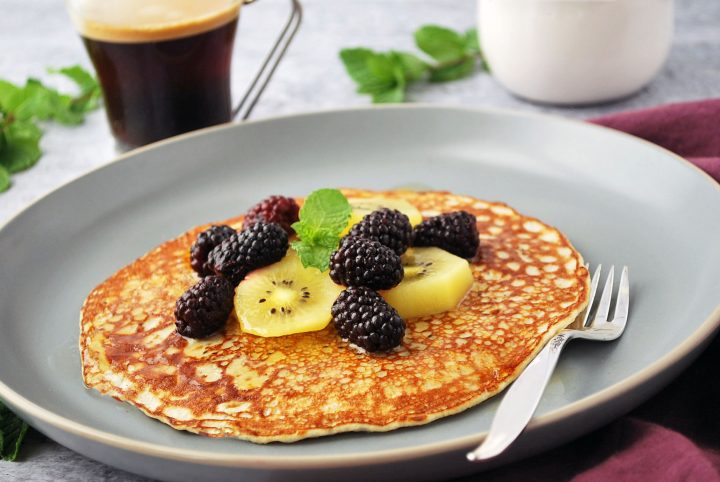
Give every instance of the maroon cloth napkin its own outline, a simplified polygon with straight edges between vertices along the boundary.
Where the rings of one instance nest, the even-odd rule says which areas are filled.
[[[642,138],[661,146],[689,160],[712,176],[716,181],[720,182],[720,99],[712,99],[691,102],[671,104],[653,108],[605,116],[591,120],[592,122],[626,132]]]
[[[720,482],[720,381],[716,378],[720,364],[720,337],[716,337],[705,352],[667,388],[629,414],[605,427],[557,449],[520,462],[463,480],[530,482],[534,481],[621,482],[651,481],[656,482]],[[720,182],[720,99],[673,104],[649,109],[604,116],[591,122],[621,130],[650,141],[685,157]]]

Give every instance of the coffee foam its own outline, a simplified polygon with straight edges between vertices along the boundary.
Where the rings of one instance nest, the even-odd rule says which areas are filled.
[[[115,0],[108,2],[100,0],[69,0],[68,4],[72,20],[82,36],[97,40],[124,43],[133,43],[166,40],[188,36],[208,31],[225,24],[237,18],[242,1],[232,0]]]

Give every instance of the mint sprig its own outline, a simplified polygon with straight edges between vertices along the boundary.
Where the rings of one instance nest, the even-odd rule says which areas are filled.
[[[405,100],[406,89],[409,84],[427,79],[431,82],[443,82],[455,80],[471,75],[477,68],[478,64],[487,69],[486,64],[483,60],[476,29],[471,29],[463,33],[435,25],[426,25],[417,30],[414,34],[415,43],[419,49],[433,60],[426,61],[412,53],[392,50],[387,52],[377,52],[367,48],[348,48],[341,50],[340,57],[349,75],[356,82],[358,93],[371,95],[374,103],[399,103]]]
[[[297,252],[304,267],[314,267],[322,271],[328,270],[330,256],[337,247],[340,240],[340,235],[347,225],[352,210],[345,196],[339,191],[335,189],[320,189],[313,192],[308,196],[299,212],[299,220],[292,225],[300,240],[291,242],[292,248]]]
[[[0,402],[0,460],[15,461],[18,455],[20,447],[28,428],[28,425]]]
[[[71,66],[55,70],[50,68],[49,73],[62,75],[73,81],[78,86],[78,93],[74,95],[61,93],[55,89],[46,86],[38,80],[31,78],[22,86],[0,79],[0,192],[6,191],[11,185],[10,175],[32,167],[38,161],[42,154],[39,143],[42,136],[42,131],[36,122],[49,120],[68,125],[76,125],[84,122],[85,114],[99,106],[101,91],[95,78],[80,66]]]

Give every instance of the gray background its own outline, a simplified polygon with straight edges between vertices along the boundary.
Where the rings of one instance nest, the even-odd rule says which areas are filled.
[[[357,46],[413,50],[412,32],[422,24],[435,23],[459,29],[471,28],[475,20],[475,6],[473,1],[440,0],[304,0],[305,18],[301,31],[253,115],[257,118],[307,111],[368,104],[368,97],[357,95],[337,56],[339,48]],[[509,95],[485,73],[456,82],[413,87],[408,94],[411,101],[469,106],[494,106],[553,112],[559,115],[582,118],[669,102],[720,96],[720,0],[680,0],[676,6],[676,34],[668,62],[655,80],[635,96],[612,104],[581,108],[554,108],[528,104]],[[29,76],[39,77],[59,87],[70,88],[69,84],[45,75],[45,68],[77,64],[90,65],[61,2],[56,0],[2,0],[0,19],[0,78],[22,83]],[[14,176],[12,189],[0,196],[0,225],[29,204],[53,189],[111,160],[116,153],[102,110],[91,114],[81,128],[46,125],[42,146],[45,153],[35,168]],[[72,480],[135,481],[146,480],[97,463],[68,450],[36,433],[28,437],[19,463],[0,462],[0,480]],[[233,67],[235,94],[240,94],[286,17],[288,6],[284,0],[264,0],[243,11]]]

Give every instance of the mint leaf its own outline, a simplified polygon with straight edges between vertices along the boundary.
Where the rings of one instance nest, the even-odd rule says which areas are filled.
[[[98,82],[91,74],[79,65],[75,65],[66,67],[58,69],[48,69],[48,73],[60,74],[65,76],[76,83],[82,94],[94,92],[98,89]]]
[[[44,120],[52,119],[63,124],[80,124],[84,119],[84,113],[97,108],[99,104],[100,90],[96,80],[87,72],[78,66],[74,66],[57,70],[51,70],[51,72],[65,75],[76,83],[81,91],[76,97],[66,94],[61,94],[56,90],[46,86],[36,79],[30,78],[22,88],[5,81],[0,81],[0,105],[5,112],[12,112],[14,118],[22,120],[29,120],[33,119]]]
[[[471,28],[465,32],[465,49],[468,54],[473,55],[477,55],[481,53],[481,49],[480,47],[478,33],[476,28]]]
[[[318,269],[322,272],[328,270],[330,257],[337,247],[339,241],[329,242],[334,238],[322,238],[320,243],[311,244],[300,241],[293,241],[291,244],[292,248],[297,252],[304,267],[314,267]]]
[[[15,85],[7,81],[0,79],[0,110],[5,112],[9,112],[15,109],[17,102],[16,97],[21,89]]]
[[[483,58],[476,28],[472,28],[464,32],[459,32],[435,25],[427,25],[418,29],[414,34],[417,46],[434,60],[428,63],[411,52],[391,50],[387,52],[378,52],[365,48],[342,49],[340,53],[340,57],[348,73],[357,84],[357,93],[372,95],[373,103],[394,103],[405,101],[407,84],[427,79],[432,82],[443,82],[455,80],[468,76],[475,71],[478,61],[484,70],[489,71],[489,67]]]
[[[340,55],[348,73],[358,85],[357,93],[371,94],[374,103],[393,102],[400,102],[404,100],[406,84],[410,81],[418,79],[426,72],[428,67],[423,61],[411,54],[402,52],[379,53],[371,50],[358,48],[359,49],[345,49],[341,51]]]
[[[473,28],[468,30],[465,34],[466,42],[466,48],[468,55],[473,56],[477,58],[481,69],[486,72],[490,73],[490,68],[488,63],[483,54],[478,35],[477,29]]]
[[[27,121],[16,120],[4,128],[4,136],[6,144],[0,152],[0,164],[10,173],[15,173],[26,169],[33,166],[40,157],[42,152],[39,146],[39,142],[43,132],[34,123]]]
[[[46,86],[38,80],[31,78],[27,80],[24,86],[19,86],[0,78],[0,168],[0,192],[7,190],[10,185],[8,175],[28,168],[34,165],[42,155],[39,143],[42,132],[35,122],[43,120],[52,120],[64,124],[79,124],[84,121],[85,113],[98,107],[101,93],[97,80],[80,66],[76,65],[55,70],[49,69],[49,72],[66,76],[78,86],[79,92],[77,96],[61,93],[54,89]]]
[[[402,67],[404,76],[407,82],[411,82],[419,80],[426,74],[430,67],[427,63],[413,54],[405,52],[392,51],[391,53],[395,58],[397,63]]]
[[[466,56],[466,41],[463,35],[450,29],[433,25],[427,25],[422,27],[415,32],[415,40],[417,45],[420,49],[438,62],[448,62],[457,61]]]
[[[399,61],[394,65],[393,70],[396,82],[393,88],[373,94],[373,103],[400,103],[404,101],[405,95],[405,91],[407,82],[405,76],[404,70]]]
[[[405,98],[405,89],[404,85],[398,85],[394,87],[394,88],[373,94],[372,99],[374,103],[402,103]]]
[[[300,229],[295,232],[301,232],[306,229],[310,232],[326,231],[339,233],[345,228],[351,212],[351,208],[345,196],[337,189],[317,189],[308,196],[299,212],[299,221],[293,224],[293,229],[297,224]]]
[[[18,417],[0,402],[0,460],[15,461],[18,455],[20,446],[27,432],[28,426],[23,420]]]
[[[11,185],[10,176],[9,172],[1,165],[0,166],[0,193],[1,193],[9,189],[10,185]]]
[[[443,82],[456,80],[467,76],[473,73],[475,69],[476,59],[473,57],[469,57],[456,64],[443,66],[432,69],[430,75],[429,80],[432,82]]]
[[[47,69],[51,73],[55,73],[63,75],[75,82],[80,90],[80,94],[74,98],[70,98],[70,109],[75,112],[82,113],[88,112],[94,110],[99,106],[101,95],[101,91],[97,80],[87,71],[77,64],[73,66],[66,67],[59,69]]]
[[[330,254],[337,248],[340,238],[340,234],[345,228],[351,213],[351,208],[346,198],[340,191],[333,189],[319,189],[310,194],[306,199],[299,213],[299,220],[292,225],[300,240],[292,242],[291,246],[297,252],[304,267],[314,267],[322,271],[328,270]]]
[[[14,118],[20,120],[27,120],[34,119],[46,120],[52,117],[55,109],[53,105],[58,102],[58,93],[43,86],[41,82],[32,78],[27,81],[25,86],[19,90],[13,98],[11,108]]]
[[[358,85],[358,93],[373,93],[382,91],[393,88],[395,83],[392,67],[388,70],[383,59],[381,54],[376,53],[369,49],[359,48],[353,49],[343,49],[340,53],[340,57],[349,75]]]

